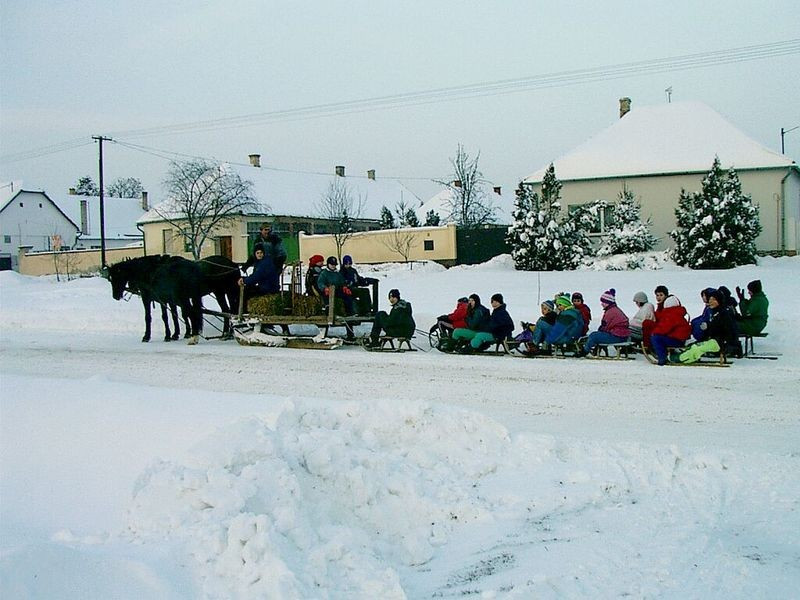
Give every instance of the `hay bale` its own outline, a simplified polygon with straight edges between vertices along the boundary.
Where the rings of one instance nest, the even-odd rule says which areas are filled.
[[[269,294],[252,298],[247,302],[247,312],[249,314],[261,317],[266,316],[282,316],[288,313],[291,309],[291,294],[285,292],[280,293]]]
[[[299,295],[294,298],[292,309],[292,315],[294,316],[305,317],[314,316],[322,314],[322,303],[320,298],[316,296],[303,296]]]

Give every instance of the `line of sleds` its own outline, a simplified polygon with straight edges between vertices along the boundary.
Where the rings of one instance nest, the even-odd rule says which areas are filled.
[[[495,356],[509,356],[528,359],[554,359],[585,358],[591,360],[626,361],[635,359],[636,354],[642,354],[649,363],[658,364],[658,358],[640,342],[628,341],[595,345],[594,352],[584,355],[580,352],[587,338],[583,337],[570,343],[553,345],[546,349],[528,350],[525,342],[508,339],[486,343],[477,350],[471,349],[468,343],[458,345],[452,338],[442,336],[432,330],[429,335],[431,346],[442,352],[452,354]],[[665,365],[694,367],[731,367],[733,358],[775,360],[782,355],[775,353],[754,353],[753,338],[767,338],[767,332],[754,335],[741,336],[744,340],[744,353],[736,358],[723,352],[704,355],[699,361],[684,363],[674,360],[668,361]],[[674,357],[689,346],[668,348],[668,353]]]

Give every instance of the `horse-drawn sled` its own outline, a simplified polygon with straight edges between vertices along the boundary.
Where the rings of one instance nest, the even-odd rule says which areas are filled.
[[[287,290],[285,285],[280,293],[258,296],[245,301],[243,288],[239,303],[239,311],[237,315],[207,312],[231,319],[233,326],[233,336],[240,345],[249,345],[314,349],[334,349],[346,343],[356,343],[354,328],[365,323],[372,323],[377,312],[378,280],[370,280],[369,288],[364,287],[352,288],[353,314],[346,314],[344,303],[337,296],[334,286],[329,286],[327,296],[309,295],[302,292],[302,267],[299,263],[292,266],[291,279]],[[331,335],[333,330],[340,335]]]

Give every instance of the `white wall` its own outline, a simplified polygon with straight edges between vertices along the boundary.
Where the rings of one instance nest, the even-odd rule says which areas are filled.
[[[20,246],[32,246],[34,250],[44,251],[52,249],[54,235],[61,235],[62,245],[70,247],[74,246],[78,229],[55,206],[43,193],[22,191],[15,196],[0,214],[0,253],[16,256]]]

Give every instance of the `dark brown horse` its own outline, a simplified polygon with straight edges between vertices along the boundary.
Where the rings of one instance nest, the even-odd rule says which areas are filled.
[[[112,285],[112,295],[117,301],[122,298],[126,290],[139,295],[142,299],[145,312],[145,333],[141,341],[149,341],[151,332],[151,317],[150,310],[153,301],[162,305],[162,316],[168,331],[165,306],[180,307],[189,328],[190,344],[196,344],[202,329],[202,298],[205,288],[203,273],[197,263],[179,257],[155,255],[125,260],[108,267],[108,278]],[[176,339],[177,335],[169,338]]]

